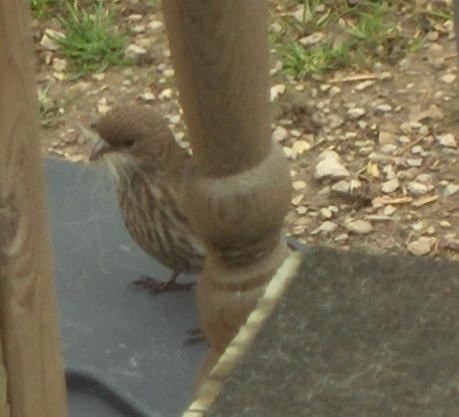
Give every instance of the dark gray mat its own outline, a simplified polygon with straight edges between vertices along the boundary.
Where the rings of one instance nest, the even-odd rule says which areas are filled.
[[[191,396],[195,375],[207,348],[205,344],[182,346],[187,337],[186,331],[198,327],[195,309],[194,292],[170,293],[152,297],[145,291],[129,286],[130,282],[143,274],[167,278],[170,272],[141,251],[130,238],[120,217],[112,182],[106,171],[98,167],[47,159],[46,168],[48,187],[50,224],[52,230],[55,264],[60,311],[60,323],[70,396],[70,417],[154,417],[178,417],[186,407]]]
[[[254,344],[231,375],[208,417],[380,417],[384,416],[459,417],[459,264],[408,257],[371,256],[352,253],[342,253],[329,249],[313,249],[306,252],[301,271],[261,331]]]

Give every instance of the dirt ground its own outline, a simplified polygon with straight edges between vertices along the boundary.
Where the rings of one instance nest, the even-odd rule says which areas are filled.
[[[361,249],[374,253],[408,252],[418,256],[439,256],[459,260],[459,106],[457,71],[458,65],[452,21],[427,33],[419,50],[392,64],[376,63],[368,71],[343,70],[329,72],[300,81],[291,80],[283,74],[274,55],[272,61],[273,135],[284,147],[290,162],[294,190],[290,212],[286,220],[286,231],[301,241],[315,245],[326,245],[344,249]],[[89,142],[79,126],[86,126],[115,103],[139,101],[157,108],[168,120],[179,141],[185,144],[186,135],[178,99],[161,12],[158,6],[126,2],[120,24],[131,27],[130,43],[140,46],[147,51],[138,65],[109,68],[104,72],[73,81],[63,79],[63,63],[57,52],[40,45],[45,28],[59,29],[59,22],[54,19],[34,21],[37,78],[45,108],[41,133],[43,152],[51,157],[87,162]]]

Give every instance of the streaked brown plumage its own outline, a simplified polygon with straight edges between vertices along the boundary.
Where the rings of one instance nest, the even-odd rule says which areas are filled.
[[[149,279],[137,281],[137,284],[150,288],[154,293],[169,288],[177,288],[181,285],[174,282],[180,273],[196,273],[202,269],[205,253],[204,245],[193,232],[182,208],[181,199],[183,191],[183,177],[191,159],[190,155],[179,146],[163,118],[150,108],[134,106],[117,106],[97,121],[92,127],[101,139],[95,146],[90,159],[104,159],[118,180],[118,200],[126,226],[133,239],[149,254],[174,271],[172,278],[164,285],[155,285],[154,281]]]

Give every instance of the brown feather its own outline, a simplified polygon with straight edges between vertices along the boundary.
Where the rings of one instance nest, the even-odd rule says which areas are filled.
[[[145,251],[176,272],[199,272],[202,268],[206,251],[201,241],[193,232],[181,205],[184,175],[191,162],[191,156],[178,145],[165,120],[152,109],[139,106],[117,106],[96,122],[92,127],[110,148],[103,157],[118,178],[118,199],[125,224],[132,237]]]

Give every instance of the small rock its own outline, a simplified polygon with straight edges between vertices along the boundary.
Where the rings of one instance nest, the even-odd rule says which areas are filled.
[[[147,91],[143,93],[138,97],[144,102],[151,102],[155,100],[156,96],[150,91]]]
[[[359,108],[355,107],[357,108],[352,108],[348,110],[347,114],[353,119],[358,119],[365,115],[366,114],[366,110],[363,108]]]
[[[362,186],[362,184],[360,180],[356,180],[354,179],[350,181],[350,191],[351,193],[358,189]]]
[[[320,42],[325,38],[325,34],[324,34],[320,32],[317,32],[305,37],[304,37],[299,40],[300,43],[306,46],[310,46],[316,44]]]
[[[388,180],[397,178],[397,176],[394,170],[392,165],[387,165],[383,167],[383,171],[385,174]]]
[[[328,117],[328,126],[333,129],[335,129],[340,127],[343,125],[344,121],[340,116],[333,114]]]
[[[273,134],[273,139],[278,142],[283,142],[288,136],[288,130],[281,126],[277,126],[274,131]]]
[[[424,223],[422,221],[411,225],[411,227],[414,231],[419,232],[423,231],[423,230],[425,227]]]
[[[292,184],[294,190],[298,191],[306,188],[306,184],[305,181],[297,180],[299,181],[294,181]]]
[[[381,148],[381,152],[385,154],[390,154],[394,153],[397,149],[398,148],[395,144],[389,143],[384,145]]]
[[[55,78],[60,81],[61,81],[65,80],[65,76],[64,73],[60,72],[53,72],[53,74],[54,78]]]
[[[94,73],[93,75],[92,73],[92,78],[98,81],[103,81],[105,78],[106,74],[104,73]]]
[[[455,83],[456,78],[457,78],[455,74],[446,74],[441,77],[441,81],[445,82],[443,83],[452,84],[454,81]]]
[[[318,158],[320,162],[316,165],[315,174],[315,178],[320,179],[327,177],[335,178],[336,179],[350,176],[349,172],[343,165],[339,156],[336,152],[332,151],[325,151],[320,154]]]
[[[408,166],[413,167],[420,167],[422,165],[423,159],[421,158],[416,158],[414,159],[407,159],[406,162]]]
[[[373,229],[372,225],[368,222],[363,220],[358,220],[347,223],[345,226],[349,231],[359,234],[366,234],[370,233]]]
[[[159,21],[154,20],[147,26],[152,30],[157,30],[163,27],[163,23]]]
[[[303,206],[300,206],[296,208],[296,210],[297,214],[302,215],[306,214],[307,212],[307,207]]]
[[[323,208],[320,210],[320,214],[322,218],[326,219],[330,219],[333,215],[333,214],[330,209],[327,208]]]
[[[51,29],[46,29],[42,38],[40,42],[40,46],[45,49],[50,51],[54,51],[59,49],[60,47],[58,40],[61,39],[66,38],[64,34],[58,31]]]
[[[392,106],[388,104],[381,104],[376,107],[376,110],[384,113],[391,112],[392,110]]]
[[[349,237],[347,233],[343,233],[339,234],[339,235],[335,237],[334,241],[338,242],[342,242],[348,240]]]
[[[292,149],[300,155],[311,148],[311,144],[304,140],[298,140],[293,144]]]
[[[304,198],[304,195],[300,194],[298,196],[297,194],[294,198],[293,197],[291,201],[292,205],[297,206],[299,205]]]
[[[145,57],[145,55],[147,51],[143,48],[139,46],[134,44],[129,44],[125,50],[124,55],[125,59],[130,60],[132,60],[136,62],[139,62],[144,55]]]
[[[433,247],[436,242],[436,239],[432,237],[426,237],[424,236],[419,238],[419,239],[408,244],[407,247],[408,251],[414,255],[418,256],[422,256],[427,254],[431,251]]]
[[[67,66],[67,61],[64,59],[60,59],[56,57],[54,57],[52,63],[53,68],[54,70],[62,72],[65,71],[65,70]]]
[[[284,94],[286,90],[286,88],[285,84],[278,84],[271,87],[270,92],[271,101],[275,101],[278,97]]]
[[[330,221],[325,221],[327,222],[322,223],[319,227],[312,231],[311,230],[311,235],[315,235],[321,233],[327,234],[330,233],[334,232],[337,228],[338,226],[334,223]]]
[[[440,224],[439,222],[440,226],[441,226],[445,228],[447,228],[451,227],[451,223],[446,220],[442,220],[441,222],[440,220]]]
[[[411,153],[417,155],[425,156],[426,154],[425,150],[420,146],[418,144],[411,149]]]
[[[164,89],[159,95],[159,99],[164,100],[164,99],[168,99],[172,98],[172,93],[173,93],[172,89],[168,88],[166,89]]]
[[[293,229],[293,234],[294,236],[298,236],[303,235],[306,229],[306,227],[304,226],[295,226]]]
[[[139,34],[145,32],[146,29],[144,25],[140,24],[138,25],[134,25],[131,29],[134,33]]]
[[[179,115],[181,114],[176,114],[178,115],[173,115],[169,117],[169,120],[171,124],[176,125],[180,123],[181,116]]]
[[[346,132],[344,136],[345,136],[346,140],[347,139],[353,140],[357,138],[359,134],[356,132]]]
[[[132,14],[127,17],[127,19],[131,22],[137,22],[141,20],[142,20],[143,16],[140,14]]]
[[[413,194],[417,195],[421,195],[426,194],[429,190],[429,189],[425,184],[418,182],[413,181],[409,183],[407,187],[409,191]]]
[[[349,193],[350,189],[350,184],[348,181],[342,180],[338,182],[331,187],[332,191],[345,194]]]
[[[391,193],[395,191],[400,187],[400,183],[398,179],[399,178],[395,178],[382,183],[381,188],[382,192],[387,193],[385,194]]]
[[[450,196],[454,194],[459,191],[459,186],[455,184],[449,184],[445,187],[444,191],[444,195],[446,196]]]
[[[185,133],[183,132],[178,132],[175,134],[176,140],[180,142],[180,141],[184,141],[185,135]],[[186,144],[187,148],[189,145],[188,141]]]
[[[334,97],[341,93],[341,89],[337,86],[332,86],[329,91],[329,95],[330,97]]]
[[[439,32],[437,31],[431,31],[427,33],[426,38],[429,41],[434,42],[432,41],[437,41],[439,37]]]
[[[446,239],[443,245],[445,248],[459,252],[459,239],[456,239],[453,237]]]
[[[422,174],[421,174],[416,177],[416,181],[425,184],[431,184],[433,180],[433,178],[431,174],[424,173]]]
[[[391,144],[395,141],[397,137],[394,133],[386,131],[380,131],[379,135],[378,140],[381,145],[387,144]]]
[[[395,207],[391,205],[388,205],[384,208],[383,213],[384,215],[389,216],[390,216],[396,212],[396,208]]]
[[[364,81],[356,85],[355,88],[356,91],[362,91],[369,87],[374,85],[375,83],[375,81],[373,80],[366,80],[368,81]]]
[[[410,138],[407,136],[403,135],[399,137],[399,142],[403,144],[407,144],[411,142]]]
[[[297,156],[297,153],[291,148],[287,146],[285,146],[284,145],[283,150],[288,159],[295,160],[296,160]]]
[[[450,147],[454,148],[458,146],[457,145],[455,137],[451,133],[447,133],[447,134],[437,136],[436,138],[439,144],[446,147]]]
[[[291,13],[292,15],[298,22],[303,23],[305,14],[305,10],[304,5],[300,4],[293,13]]]

